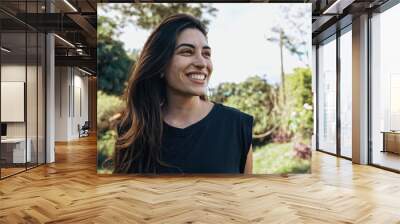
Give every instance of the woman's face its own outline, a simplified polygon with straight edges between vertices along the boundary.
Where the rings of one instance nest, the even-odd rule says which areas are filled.
[[[211,50],[207,43],[207,40],[203,33],[197,29],[191,28],[187,28],[178,35],[174,53],[166,70],[165,75],[167,86],[167,90],[190,96],[199,96],[206,95],[207,88],[209,79],[212,72]]]

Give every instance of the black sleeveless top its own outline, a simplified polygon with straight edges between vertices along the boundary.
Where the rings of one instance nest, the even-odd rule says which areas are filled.
[[[183,129],[179,128],[173,127],[164,122],[161,150],[161,160],[170,166],[165,166],[159,165],[158,169],[158,173],[243,173],[249,148],[252,143],[252,133],[253,117],[238,110],[215,102],[212,110],[201,120]]]

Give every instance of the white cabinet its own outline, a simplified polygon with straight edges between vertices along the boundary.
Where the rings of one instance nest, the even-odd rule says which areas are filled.
[[[31,162],[32,160],[32,155],[31,150],[32,146],[32,142],[30,138],[27,138],[27,147],[25,152],[25,138],[8,138],[6,139],[2,139],[1,141],[2,147],[7,147],[9,150],[11,146],[12,152],[12,163],[20,163]],[[27,159],[26,161],[24,160]]]

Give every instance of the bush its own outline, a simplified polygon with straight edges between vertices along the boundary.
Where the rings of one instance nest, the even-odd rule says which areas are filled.
[[[102,135],[103,135],[109,130],[113,128],[113,125],[112,118],[119,115],[123,109],[124,109],[125,105],[124,101],[120,99],[120,97],[109,95],[101,91],[97,91],[97,121],[98,135],[100,139]]]
[[[110,131],[106,131],[98,140],[97,146],[98,152],[98,158],[97,156],[98,162],[98,170],[101,170],[103,174],[104,173],[111,172],[112,170],[113,165],[112,164],[112,160],[113,154],[115,150],[115,144],[117,136],[116,131],[114,130],[108,130]]]
[[[313,131],[313,111],[312,104],[313,106],[312,85],[312,77],[310,68],[295,68],[293,74],[287,75],[286,81],[287,87],[287,94],[286,111],[288,112],[287,117],[287,125],[289,132],[295,135],[300,138],[307,140],[310,139]]]
[[[269,84],[267,80],[259,76],[253,76],[248,78],[244,82],[236,83],[222,83],[216,88],[211,90],[212,93],[211,100],[238,109],[243,112],[250,114],[254,117],[253,133],[256,135],[262,135],[276,129],[280,122],[279,119],[279,112],[277,109],[277,89],[274,85]],[[264,142],[265,138],[260,142]],[[268,138],[268,135],[264,136]]]

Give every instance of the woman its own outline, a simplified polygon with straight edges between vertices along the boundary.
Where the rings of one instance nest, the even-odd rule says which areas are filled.
[[[184,14],[177,14],[166,19],[155,29],[146,42],[129,80],[126,93],[127,106],[118,125],[118,136],[116,147],[114,173],[252,173],[252,152],[251,148],[252,134],[252,117],[232,108],[208,101],[206,95],[208,82],[212,73],[211,50],[207,43],[206,30],[202,23],[194,17]]]

